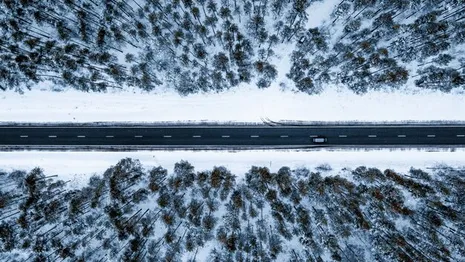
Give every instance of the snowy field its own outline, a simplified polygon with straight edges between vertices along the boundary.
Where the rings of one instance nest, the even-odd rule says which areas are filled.
[[[407,172],[412,166],[416,168],[427,168],[443,164],[455,167],[465,166],[465,149],[457,149],[452,152],[446,151],[436,151],[432,152],[413,150],[397,150],[393,152],[388,150],[368,151],[260,151],[241,151],[237,152],[217,151],[203,151],[199,152],[185,151],[168,151],[112,152],[54,152],[34,151],[0,152],[0,169],[9,171],[17,169],[29,170],[37,166],[42,167],[46,175],[59,175],[59,179],[67,180],[72,179],[75,186],[81,186],[87,183],[87,178],[94,173],[101,174],[112,165],[116,164],[122,158],[129,157],[140,160],[147,169],[160,165],[172,172],[175,163],[181,160],[187,160],[199,171],[210,169],[214,166],[225,166],[234,174],[241,176],[250,169],[252,165],[269,167],[271,171],[276,171],[283,166],[288,166],[292,168],[305,167],[312,169],[323,164],[329,164],[332,168],[335,176],[343,168],[354,169],[359,166],[376,167],[382,170],[389,168],[401,172]]]
[[[171,121],[215,121],[260,122],[263,117],[273,120],[334,121],[425,121],[433,120],[452,121],[465,121],[465,105],[463,95],[434,92],[413,92],[409,93],[393,92],[371,92],[365,95],[357,95],[347,90],[329,90],[317,95],[312,96],[301,93],[296,93],[273,86],[263,91],[251,86],[216,94],[200,94],[183,97],[169,91],[158,93],[127,92],[99,93],[85,93],[71,90],[62,92],[55,92],[35,90],[29,91],[22,95],[10,91],[0,93],[0,122],[73,122],[77,123],[102,121],[107,122],[115,121],[146,122]]]

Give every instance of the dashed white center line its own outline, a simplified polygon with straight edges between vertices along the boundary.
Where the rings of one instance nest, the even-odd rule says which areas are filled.
[[[199,135],[193,135],[193,138],[201,138],[201,136]]]
[[[136,135],[133,137],[138,138],[142,138],[144,136],[140,135]]]
[[[407,136],[405,135],[398,135],[399,138],[405,138]]]
[[[162,137],[167,138],[171,138],[173,136],[169,135],[165,135]]]
[[[107,138],[113,138],[115,136],[109,135],[107,136],[105,137]]]
[[[348,136],[346,135],[339,135],[340,138],[346,138]]]
[[[368,135],[368,137],[372,138],[376,138],[378,136],[376,135]]]
[[[465,137],[465,135],[457,135],[457,137]]]
[[[311,138],[315,138],[319,136],[317,135],[310,135]]]
[[[85,138],[85,136],[83,135],[79,135],[76,137],[81,138]]]
[[[27,135],[20,135],[21,138],[27,138],[29,136]]]
[[[279,137],[283,138],[287,138],[289,136],[287,135],[282,135]]]
[[[50,135],[47,137],[52,138],[56,138],[58,136],[54,135]]]
[[[222,138],[229,138],[231,136],[227,135],[222,135]]]
[[[436,137],[434,136],[436,135],[427,135],[427,137],[432,138]]]
[[[249,137],[254,138],[258,138],[260,136],[256,135],[252,135]]]

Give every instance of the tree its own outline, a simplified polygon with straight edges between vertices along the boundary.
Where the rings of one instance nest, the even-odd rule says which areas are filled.
[[[260,193],[263,195],[266,191],[267,193],[268,185],[273,182],[272,179],[273,178],[268,168],[264,167],[260,167],[252,166],[252,167],[248,173],[246,173],[246,180],[247,186],[251,189]]]
[[[289,167],[281,167],[275,177],[276,181],[276,183],[278,186],[281,195],[287,197],[291,194],[292,190],[292,186],[291,171]]]
[[[189,162],[185,161],[181,161],[177,163],[176,163],[174,167],[174,172],[183,182],[183,187],[181,188],[185,189],[192,186],[194,182],[195,178],[195,173],[194,168]]]
[[[13,228],[7,223],[3,221],[0,225],[0,239],[2,243],[3,244],[1,249],[0,250],[4,252],[10,251],[14,248],[15,248],[16,243],[16,238],[14,234]]]
[[[142,166],[138,160],[134,160],[130,158],[121,159],[116,166],[109,169],[105,172],[105,176],[108,180],[110,193],[111,198],[118,201],[122,203],[126,203],[132,193],[131,187],[142,180],[145,174],[142,170]]]
[[[314,83],[311,77],[305,77],[296,82],[296,86],[299,91],[309,93],[309,94],[316,93],[317,89],[316,91]]]
[[[168,174],[166,169],[165,169],[160,166],[156,167],[155,167],[150,171],[149,176],[149,186],[148,184],[149,189],[153,192],[157,192],[158,190],[164,186],[164,181],[165,181]]]
[[[434,66],[430,66],[425,69],[419,70],[418,69],[418,73],[422,76],[419,79],[415,80],[415,84],[419,87],[430,89],[436,89],[440,90],[444,92],[450,92],[453,88],[458,87],[465,85],[465,77],[459,72],[454,69],[450,68],[441,68]]]
[[[276,234],[271,234],[269,240],[269,246],[271,258],[276,259],[280,252],[281,253],[283,251],[282,242],[279,236],[275,235]]]
[[[215,54],[213,58],[213,65],[215,68],[225,72],[229,71],[229,67],[230,67],[229,63],[229,59],[224,52],[220,52],[216,54]]]
[[[217,218],[212,214],[211,213],[203,217],[202,222],[203,228],[204,228],[206,232],[210,232],[214,229],[217,222]]]
[[[259,74],[259,75],[263,76],[263,79],[267,81],[271,81],[276,79],[277,75],[277,71],[274,66],[269,63],[265,61],[258,61],[254,63],[255,67],[255,68]]]

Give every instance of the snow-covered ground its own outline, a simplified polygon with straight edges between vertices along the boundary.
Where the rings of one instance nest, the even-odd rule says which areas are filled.
[[[241,151],[237,152],[217,151],[165,151],[115,152],[55,152],[33,151],[0,152],[0,169],[8,171],[17,169],[29,170],[37,166],[41,167],[47,175],[59,175],[59,179],[67,180],[72,179],[76,187],[86,184],[88,179],[93,173],[102,174],[106,169],[115,164],[122,158],[129,157],[140,160],[143,165],[148,168],[160,165],[167,169],[172,171],[175,163],[181,160],[187,160],[199,171],[222,165],[229,169],[234,174],[241,176],[250,169],[252,165],[269,167],[271,171],[276,171],[283,166],[288,166],[292,168],[305,167],[312,169],[323,164],[328,164],[333,168],[334,176],[343,168],[355,168],[362,165],[369,167],[376,167],[382,170],[389,168],[401,172],[407,172],[412,166],[416,168],[425,168],[443,164],[455,167],[465,166],[465,149],[457,149],[452,152],[448,151],[439,151],[397,150],[393,152],[388,150],[366,151],[259,151]]]
[[[145,93],[138,91],[129,92],[85,93],[72,90],[61,92],[55,92],[35,90],[26,92],[22,95],[10,91],[0,93],[0,122],[74,122],[117,121],[146,122],[171,121],[218,121],[261,122],[261,118],[268,118],[272,120],[338,121],[426,121],[430,120],[461,121],[465,120],[465,105],[462,94],[449,94],[437,92],[371,92],[365,95],[357,95],[350,91],[342,89],[329,89],[321,94],[311,96],[306,94],[290,92],[275,85],[262,91],[251,86],[216,94],[199,94],[183,97],[173,92]]]
[[[317,27],[323,24],[324,21],[329,19],[330,15],[333,10],[333,8],[339,4],[341,0],[327,0],[323,1],[317,1],[312,4],[307,10],[308,17],[308,21],[306,27],[307,28],[312,28]]]

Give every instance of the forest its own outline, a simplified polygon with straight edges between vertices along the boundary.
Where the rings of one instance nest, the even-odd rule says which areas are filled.
[[[335,5],[329,17],[319,27],[310,27],[312,5],[322,1],[315,0],[7,0],[0,0],[0,89],[22,92],[45,85],[52,85],[54,90],[78,89],[87,92],[104,92],[110,90],[127,90],[133,88],[144,91],[172,89],[182,95],[203,92],[219,92],[237,87],[244,84],[266,89],[274,84],[299,92],[315,94],[336,86],[342,86],[360,94],[375,90],[403,90],[413,87],[422,90],[436,90],[447,92],[465,89],[465,0],[342,0]],[[293,85],[286,85],[282,79],[287,79]]]
[[[196,171],[193,165],[183,160],[175,164],[173,170],[169,171],[162,167],[145,167],[136,159],[124,158],[101,174],[91,176],[86,186],[78,188],[70,181],[58,180],[56,175],[47,176],[41,168],[24,171],[0,171],[0,261],[247,261],[464,261],[465,257],[465,175],[465,170],[444,166],[438,166],[425,170],[413,168],[404,173],[362,166],[334,171],[328,164],[309,169],[304,167],[293,169],[283,166],[275,172],[266,167],[253,166],[244,174],[234,174],[221,165],[208,170]]]

